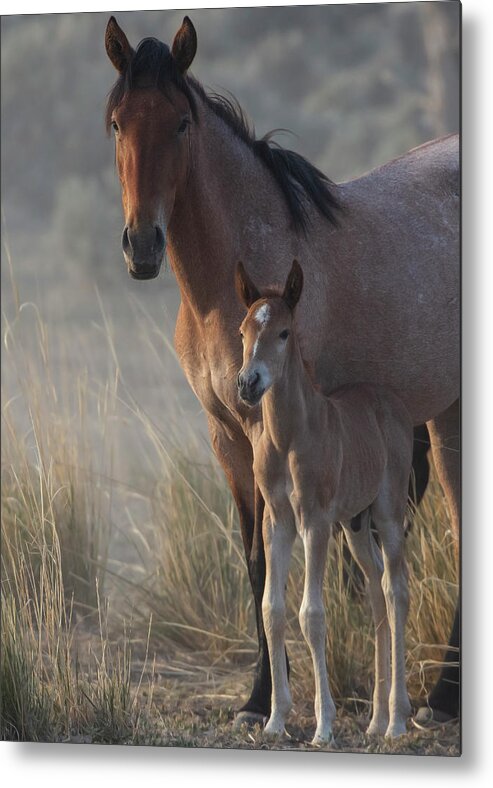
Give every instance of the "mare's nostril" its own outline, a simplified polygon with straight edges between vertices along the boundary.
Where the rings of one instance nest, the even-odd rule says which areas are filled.
[[[164,234],[161,228],[157,224],[155,227],[156,234],[155,247],[157,252],[163,251],[165,244],[165,239]]]
[[[131,245],[128,232],[128,226],[125,226],[122,236],[122,246],[123,250],[125,253],[129,253],[131,249]]]
[[[255,387],[258,382],[260,378],[260,374],[257,372],[255,372],[250,381],[250,386]]]
[[[238,389],[240,389],[242,384],[241,381],[241,377],[240,373],[238,373],[237,378],[237,385]]]

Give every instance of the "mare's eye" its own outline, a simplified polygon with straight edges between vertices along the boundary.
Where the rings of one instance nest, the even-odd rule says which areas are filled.
[[[178,134],[183,134],[186,130],[190,123],[189,119],[186,117],[182,119],[178,128]]]
[[[119,127],[116,121],[112,121],[111,126],[115,133],[116,133],[119,131]]]
[[[290,332],[286,329],[281,332],[279,336],[282,340],[286,340],[288,337]]]
[[[243,330],[239,330],[239,334],[242,340],[244,339],[244,335],[242,331]]]

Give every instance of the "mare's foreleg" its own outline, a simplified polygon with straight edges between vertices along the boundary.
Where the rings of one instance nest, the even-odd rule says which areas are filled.
[[[266,579],[262,605],[263,619],[269,651],[272,676],[272,689],[271,714],[265,728],[266,736],[279,737],[284,731],[286,716],[291,708],[292,703],[289,689],[285,649],[285,636],[286,616],[285,593],[293,544],[296,532],[293,524],[273,522],[267,510],[264,514],[263,532],[266,563]]]
[[[305,557],[305,576],[304,593],[299,618],[302,631],[311,651],[315,681],[315,713],[317,725],[312,744],[317,745],[328,743],[332,738],[332,724],[337,712],[331,694],[328,679],[326,660],[326,619],[323,601],[323,583],[327,559],[327,548],[330,535],[330,527],[327,523],[319,526],[308,526],[303,532],[303,538]]]
[[[343,523],[344,532],[350,549],[356,562],[365,576],[372,611],[375,630],[375,674],[373,698],[373,714],[366,732],[371,735],[384,735],[388,727],[389,719],[390,665],[390,632],[387,615],[387,609],[382,587],[383,564],[381,552],[370,529],[370,515],[368,510],[352,519],[351,524]]]
[[[262,616],[262,600],[265,582],[265,559],[262,534],[263,500],[258,490],[256,494],[252,465],[252,451],[250,442],[240,430],[233,434],[217,419],[209,415],[208,422],[214,451],[224,471],[237,506],[241,532],[250,582],[254,596],[259,649],[252,690],[249,698],[236,716],[235,725],[258,723],[262,724],[270,712],[271,690],[271,674],[268,650]]]

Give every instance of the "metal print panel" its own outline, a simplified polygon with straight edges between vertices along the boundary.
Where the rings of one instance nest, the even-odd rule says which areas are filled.
[[[5,740],[456,756],[460,754],[459,609],[460,425],[460,178],[459,149],[460,4],[421,2],[266,8],[16,16],[2,17],[2,569],[1,736]]]

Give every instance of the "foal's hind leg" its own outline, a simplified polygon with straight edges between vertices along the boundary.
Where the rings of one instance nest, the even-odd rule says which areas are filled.
[[[327,523],[320,526],[308,527],[303,534],[305,557],[305,576],[304,593],[299,618],[302,631],[310,649],[313,662],[315,682],[315,711],[317,726],[312,745],[318,745],[330,742],[332,738],[332,724],[336,714],[335,706],[331,695],[328,681],[325,652],[326,630],[326,621],[323,600],[323,585],[327,556],[327,549],[330,532],[330,527]]]
[[[384,483],[381,492],[372,507],[371,514],[381,539],[384,567],[382,582],[391,634],[392,655],[391,686],[389,701],[389,724],[385,735],[395,737],[406,733],[406,722],[411,710],[406,684],[405,669],[405,628],[409,604],[408,577],[404,554],[405,546],[404,515],[405,507],[400,511],[395,507],[389,506],[388,484]]]
[[[383,563],[382,556],[370,529],[370,515],[368,510],[352,520],[351,524],[343,523],[344,532],[352,554],[366,578],[375,629],[375,680],[373,696],[373,713],[367,732],[371,735],[383,735],[387,731],[389,720],[390,661],[390,633],[385,599],[382,588]]]
[[[287,583],[291,553],[296,531],[293,523],[272,523],[269,514],[264,512],[263,530],[266,562],[266,579],[262,605],[263,618],[269,651],[272,677],[272,690],[271,713],[264,730],[266,735],[276,737],[284,732],[285,718],[292,704],[289,688],[285,650],[285,588]]]

